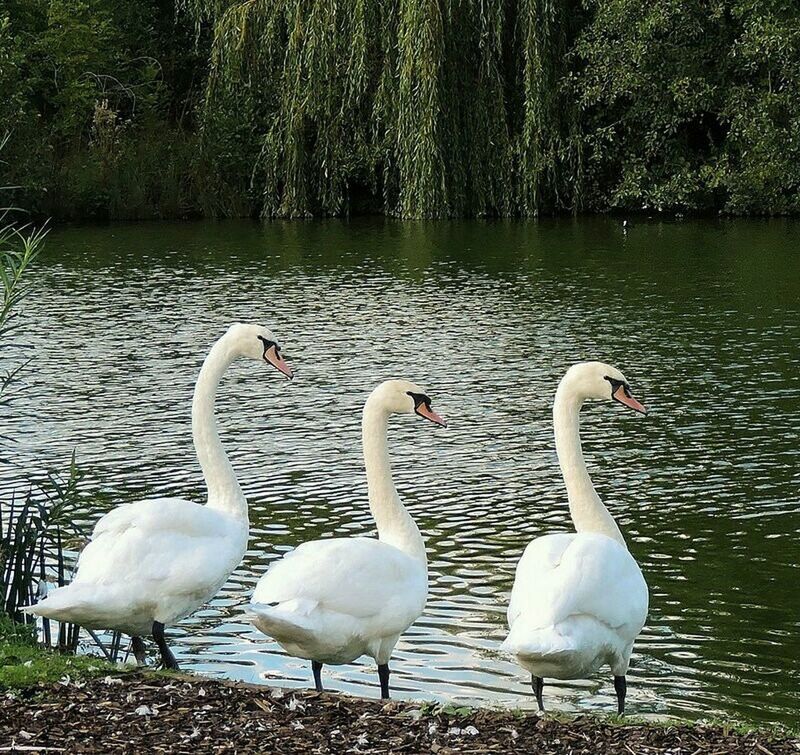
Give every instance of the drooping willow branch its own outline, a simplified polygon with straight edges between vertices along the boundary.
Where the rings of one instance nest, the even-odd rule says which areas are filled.
[[[403,217],[497,216],[524,215],[575,207],[579,193],[579,161],[573,144],[574,117],[561,88],[569,30],[570,2],[552,0],[185,0],[185,6],[198,21],[211,21],[214,33],[213,54],[203,116],[206,151],[224,156],[226,140],[235,137],[246,152],[255,187],[261,192],[261,213],[268,218],[348,214],[357,198],[366,197],[374,210]]]

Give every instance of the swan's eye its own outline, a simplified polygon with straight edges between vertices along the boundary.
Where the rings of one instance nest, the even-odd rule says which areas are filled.
[[[258,336],[258,338],[263,344],[263,351],[262,356],[265,361],[269,361],[267,353],[270,349],[274,347],[276,357],[280,358],[280,347],[277,343],[262,336]]]
[[[621,387],[626,397],[632,398],[632,393],[629,385],[627,382],[618,380],[608,376],[603,377],[610,383],[612,396],[612,397]]]
[[[415,406],[414,410],[416,414],[437,424],[446,427],[447,423],[442,417],[432,410],[430,398],[425,394],[408,391],[407,393],[414,401]]]
[[[424,405],[427,409],[431,410],[431,400],[427,395],[408,391],[407,393],[414,401],[415,405],[415,409],[418,409],[419,407]]]

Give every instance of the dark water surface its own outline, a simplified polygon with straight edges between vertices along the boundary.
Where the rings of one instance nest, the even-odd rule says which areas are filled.
[[[298,374],[292,385],[249,361],[235,364],[220,388],[218,410],[224,440],[251,506],[252,533],[247,558],[215,600],[172,631],[178,658],[186,668],[248,680],[308,687],[311,670],[251,629],[240,610],[267,564],[305,539],[372,533],[360,449],[360,409],[371,387],[386,377],[406,377],[425,386],[451,425],[444,431],[410,417],[395,418],[389,433],[398,488],[428,542],[432,592],[425,614],[400,641],[393,661],[396,696],[473,703],[533,704],[525,673],[498,653],[515,563],[531,538],[571,527],[553,444],[550,405],[560,375],[574,361],[599,358],[620,367],[651,412],[646,419],[605,403],[584,409],[583,439],[595,484],[625,533],[652,591],[649,621],[635,649],[629,683],[629,710],[635,714],[730,715],[751,720],[796,723],[800,694],[800,442],[800,226],[786,222],[650,224],[584,220],[521,224],[360,222],[152,224],[70,229],[51,234],[18,338],[37,346],[24,378],[25,392],[1,418],[20,437],[0,475],[6,490],[24,469],[65,468],[74,448],[95,497],[90,515],[132,496],[173,495],[205,500],[191,441],[189,400],[207,346],[236,318],[271,325]],[[613,689],[607,674],[586,682],[548,682],[545,698],[551,710],[613,709]],[[326,670],[327,687],[376,696],[378,680],[371,662]]]

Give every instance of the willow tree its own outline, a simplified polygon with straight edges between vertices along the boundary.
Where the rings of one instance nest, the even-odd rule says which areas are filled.
[[[568,0],[184,0],[197,21],[213,26],[213,53],[203,115],[206,150],[249,170],[253,185],[261,194],[261,212],[266,218],[345,214],[365,199],[371,209],[398,216],[420,218],[471,215],[532,215],[550,209],[574,208],[579,196],[579,155],[574,137],[574,118],[561,86],[573,6]]]

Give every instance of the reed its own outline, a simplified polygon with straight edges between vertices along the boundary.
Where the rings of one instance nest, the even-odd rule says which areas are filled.
[[[54,474],[48,475],[47,483],[31,489],[21,499],[13,495],[7,505],[0,500],[0,601],[0,611],[17,625],[36,627],[35,619],[22,611],[23,606],[31,605],[46,595],[51,586],[63,586],[69,583],[74,570],[77,549],[86,538],[81,524],[79,483],[81,476],[73,455],[68,477],[64,479]],[[81,627],[72,623],[58,623],[56,633],[46,617],[41,623],[40,639],[42,645],[73,653],[78,649]],[[108,660],[116,662],[122,649],[120,632],[112,632],[106,645],[96,633],[86,630]]]
[[[50,485],[34,492],[32,487],[22,499],[13,494],[9,503],[0,501],[0,609],[15,623],[26,625],[35,623],[35,619],[22,612],[23,607],[34,603],[44,592],[44,586],[50,581],[55,581],[59,586],[67,584],[72,570],[69,557],[65,552],[63,531],[66,523],[67,529],[76,529],[68,520],[76,505],[79,474],[73,460],[69,478],[65,484],[50,474]],[[54,639],[61,650],[74,651],[77,644],[77,630],[73,625],[61,624],[56,639],[51,636],[50,622],[44,619],[42,630],[43,644],[51,645]]]

